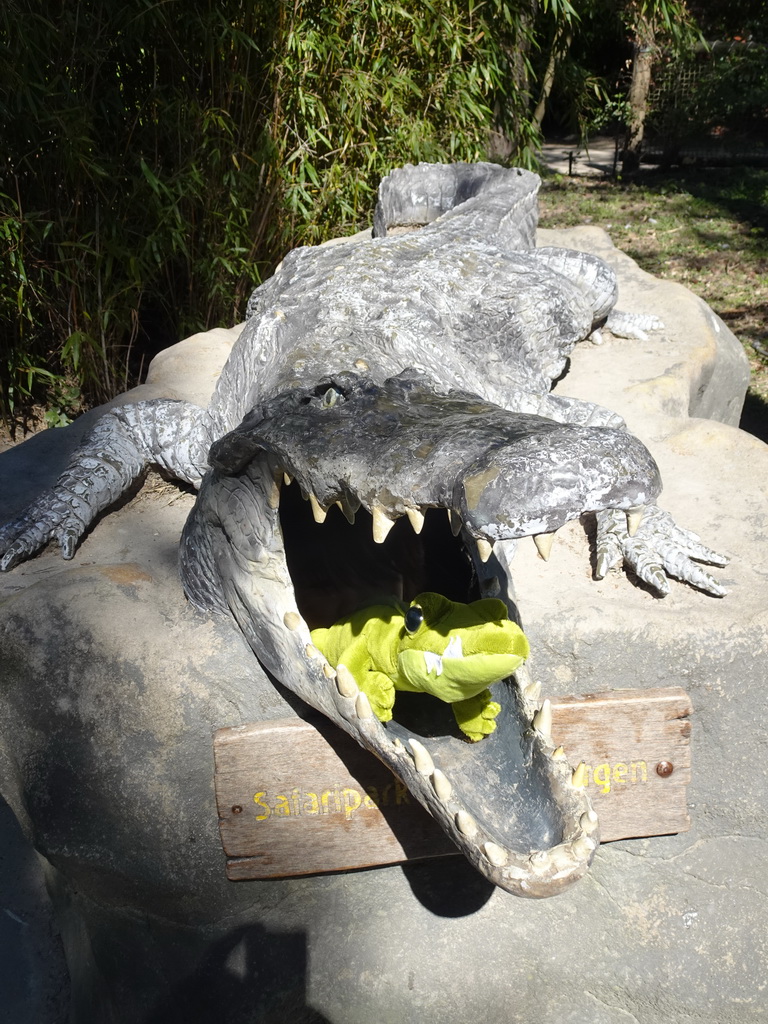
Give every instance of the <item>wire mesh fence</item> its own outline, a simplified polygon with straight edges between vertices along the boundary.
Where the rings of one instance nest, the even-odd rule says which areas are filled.
[[[739,41],[728,43],[716,43],[685,58],[657,61],[649,101],[643,161],[670,165],[676,163],[741,164],[768,164],[768,47]]]

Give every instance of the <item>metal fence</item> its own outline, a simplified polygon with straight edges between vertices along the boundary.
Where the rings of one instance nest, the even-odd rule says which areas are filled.
[[[655,163],[768,164],[768,47],[743,42],[714,43],[683,59],[657,61],[650,93],[642,160]]]

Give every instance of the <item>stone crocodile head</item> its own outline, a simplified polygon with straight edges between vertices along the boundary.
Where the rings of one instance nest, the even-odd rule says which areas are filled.
[[[491,688],[501,708],[494,733],[477,743],[468,743],[458,731],[448,706],[425,694],[399,695],[393,720],[382,725],[349,672],[337,672],[312,645],[310,632],[385,596],[410,600],[425,589],[462,602],[499,596],[519,622],[507,566],[517,537],[545,538],[569,520],[603,508],[631,509],[654,500],[660,489],[658,469],[644,446],[625,432],[597,427],[576,427],[529,415],[513,414],[470,394],[441,390],[414,370],[380,383],[349,373],[284,392],[251,412],[239,427],[213,445],[209,473],[182,541],[182,572],[188,594],[199,607],[231,611],[259,659],[277,680],[350,733],[397,774],[472,862],[489,880],[518,895],[540,897],[557,893],[585,873],[598,842],[597,820],[561,749],[553,749],[548,701],[538,708],[536,689],[525,670]]]

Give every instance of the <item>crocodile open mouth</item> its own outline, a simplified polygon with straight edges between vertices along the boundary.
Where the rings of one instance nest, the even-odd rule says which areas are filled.
[[[455,536],[445,509],[426,509],[421,522],[417,520],[418,534],[406,515],[395,521],[381,544],[374,539],[374,522],[371,513],[362,506],[348,519],[341,508],[332,505],[322,523],[318,523],[309,500],[302,495],[299,485],[294,482],[281,490],[280,517],[288,566],[294,586],[298,609],[312,629],[331,626],[336,621],[360,608],[392,596],[407,603],[424,590],[434,591],[456,601],[468,602],[484,596],[461,536]]]
[[[487,596],[502,597],[516,618],[516,609],[495,571],[501,565],[482,563],[456,512],[443,508],[426,508],[414,524],[406,515],[395,522],[384,539],[375,541],[373,516],[361,506],[351,524],[339,508],[331,508],[321,524],[317,522],[309,502],[295,483],[281,490],[280,517],[287,561],[299,612],[311,629],[328,626],[359,609],[395,597],[407,604],[423,591],[434,591],[454,601],[468,603]],[[502,707],[496,730],[477,744],[469,744],[458,728],[449,704],[425,693],[398,692],[392,719],[385,726],[387,734],[411,747],[414,740],[421,745],[420,757],[430,756],[441,772],[460,788],[465,808],[476,821],[484,821],[484,835],[501,849],[549,849],[563,840],[561,816],[549,784],[546,754],[553,752],[549,734],[537,737],[532,720],[538,697],[536,686],[528,684],[528,695],[510,678],[491,686],[493,697]],[[495,777],[500,781],[489,793],[489,781]],[[546,714],[537,721],[540,730],[546,726]],[[521,670],[521,680],[530,677]]]
[[[384,598],[408,600],[427,589],[463,603],[489,596],[501,598],[516,619],[508,565],[516,538],[547,535],[585,510],[612,507],[630,509],[654,499],[659,487],[656,465],[639,442],[631,460],[615,457],[615,430],[572,426],[508,412],[467,393],[439,392],[419,374],[410,370],[379,385],[352,373],[283,393],[257,409],[210,449],[213,472],[205,481],[181,546],[186,591],[199,606],[227,608],[234,615],[260,661],[281,683],[347,731],[392,769],[477,867],[492,881],[517,895],[544,896],[556,893],[585,873],[598,842],[597,822],[576,774],[551,739],[551,713],[524,668],[490,689],[501,709],[493,733],[472,744],[457,729],[448,705],[429,695],[398,693],[392,721],[381,723],[349,670],[329,663],[313,643],[310,631]]]

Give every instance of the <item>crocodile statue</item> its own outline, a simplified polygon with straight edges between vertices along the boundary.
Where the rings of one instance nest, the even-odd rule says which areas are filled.
[[[725,591],[698,562],[726,563],[655,505],[662,483],[652,455],[609,410],[550,393],[573,348],[603,327],[628,338],[661,326],[657,320],[616,312],[617,280],[597,257],[562,249],[534,247],[539,179],[531,172],[482,163],[408,166],[393,171],[381,184],[372,240],[296,249],[252,296],[245,325],[206,409],[182,401],[154,400],[112,409],[100,419],[56,484],[0,530],[0,570],[7,571],[55,539],[68,560],[92,522],[153,465],[200,490],[181,541],[181,574],[188,598],[205,613],[233,616],[260,662],[277,681],[343,728],[390,767],[484,876],[514,894],[537,897],[555,894],[585,873],[598,845],[599,825],[586,797],[582,774],[551,741],[551,711],[525,667],[491,688],[500,710],[492,734],[473,744],[460,734],[448,705],[424,694],[400,694],[392,721],[381,723],[351,673],[335,669],[318,650],[310,634],[384,598],[408,603],[425,590],[462,602],[497,597],[518,621],[509,565],[519,538],[532,537],[545,559],[557,528],[584,515],[596,518],[596,577],[624,562],[644,584],[665,595],[671,576],[718,597]]]

